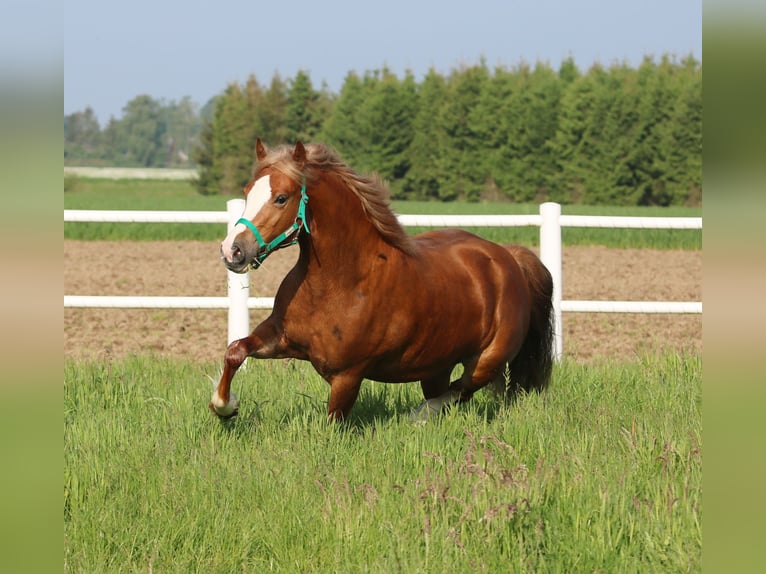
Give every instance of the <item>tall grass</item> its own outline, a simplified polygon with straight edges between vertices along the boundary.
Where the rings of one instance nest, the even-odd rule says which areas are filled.
[[[66,571],[249,572],[323,572],[694,571],[701,567],[701,359],[697,356],[648,356],[631,363],[581,366],[566,361],[556,367],[550,390],[521,398],[511,406],[501,407],[488,392],[479,393],[473,401],[421,426],[408,423],[406,414],[421,401],[418,385],[392,386],[366,382],[348,423],[326,423],[327,386],[306,363],[269,361],[251,363],[234,381],[242,405],[238,419],[221,424],[205,408],[212,389],[206,375],[215,375],[219,365],[141,357],[108,363],[67,360],[65,364],[64,542]]]
[[[189,182],[177,181],[78,179],[64,195],[65,209],[175,210],[201,210],[224,211],[227,198],[219,196],[200,196]],[[219,224],[64,223],[64,238],[90,240],[96,239],[119,240],[218,240],[225,234],[225,225]],[[605,245],[611,247],[626,247],[668,249],[701,249],[702,233],[698,230],[651,230],[564,228],[562,239],[566,245]],[[540,212],[538,205],[502,203],[462,203],[411,202],[394,202],[393,206],[397,213],[476,214],[527,214]],[[569,214],[655,216],[701,216],[700,208],[634,208],[577,205],[563,207],[563,212]],[[515,228],[474,228],[469,230],[496,242],[535,245],[539,242],[539,230],[535,227]],[[412,233],[421,232],[424,228],[407,228]]]

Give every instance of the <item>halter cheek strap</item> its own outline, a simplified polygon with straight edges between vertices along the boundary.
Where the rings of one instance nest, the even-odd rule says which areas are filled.
[[[308,197],[306,191],[305,181],[301,189],[301,195],[296,219],[291,227],[267,244],[255,225],[249,219],[241,218],[235,223],[241,223],[251,230],[260,248],[258,254],[250,265],[254,268],[258,268],[263,262],[273,251],[296,244],[298,241],[301,229],[304,229],[307,234],[310,234],[306,216],[306,206],[308,202]],[[295,236],[289,241],[288,239],[291,235]]]

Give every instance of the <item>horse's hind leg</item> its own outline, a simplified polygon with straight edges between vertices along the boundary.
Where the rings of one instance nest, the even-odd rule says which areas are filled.
[[[427,420],[431,416],[436,415],[459,400],[460,396],[457,392],[450,391],[450,376],[453,368],[452,365],[449,369],[433,377],[421,381],[421,388],[423,392],[425,400],[410,415],[410,420],[415,422]]]
[[[484,387],[488,384],[496,381],[503,377],[508,360],[506,353],[490,352],[486,351],[477,357],[468,361],[464,362],[464,372],[461,378],[451,383],[450,389],[455,392],[459,392],[461,402],[465,402],[471,399],[474,393]]]
[[[437,398],[445,393],[449,390],[450,376],[453,368],[451,365],[450,368],[435,376],[430,378],[421,380],[421,388],[425,399],[427,400]]]

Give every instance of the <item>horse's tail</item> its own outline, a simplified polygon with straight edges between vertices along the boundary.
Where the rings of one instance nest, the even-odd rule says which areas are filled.
[[[553,283],[551,274],[535,253],[525,247],[512,245],[507,247],[521,268],[527,281],[531,299],[531,309],[529,326],[527,334],[520,350],[509,364],[510,379],[506,383],[506,393],[512,395],[521,389],[528,391],[542,391],[548,385],[552,371],[554,326],[553,305]]]

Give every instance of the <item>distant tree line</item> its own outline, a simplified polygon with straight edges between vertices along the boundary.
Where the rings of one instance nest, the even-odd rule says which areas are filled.
[[[206,105],[206,114],[179,112],[194,107],[188,100],[163,106],[143,95],[128,103],[122,120],[112,120],[102,132],[90,127],[94,138],[69,136],[83,132],[80,123],[90,125],[87,112],[65,116],[65,161],[89,155],[144,165],[178,165],[180,151],[199,168],[198,189],[203,194],[238,194],[251,176],[256,136],[271,145],[296,141],[323,141],[334,147],[353,168],[361,172],[376,171],[388,180],[395,199],[550,201],[569,203],[629,205],[698,205],[701,201],[702,121],[702,65],[691,57],[678,61],[665,56],[658,62],[647,57],[639,67],[594,65],[583,74],[570,58],[556,70],[542,63],[490,70],[485,63],[454,70],[446,76],[431,70],[419,83],[409,72],[401,79],[387,69],[348,74],[338,95],[314,87],[308,73],[300,71],[291,81],[275,75],[267,87],[251,76],[243,85],[233,83]]]
[[[205,118],[211,115],[212,100],[202,109],[187,96],[179,101],[163,102],[146,95],[139,95],[129,101],[123,109],[122,119],[110,118],[103,130],[92,108],[64,116],[64,164],[79,165],[102,165],[128,167],[192,167],[196,165],[193,158]]]

